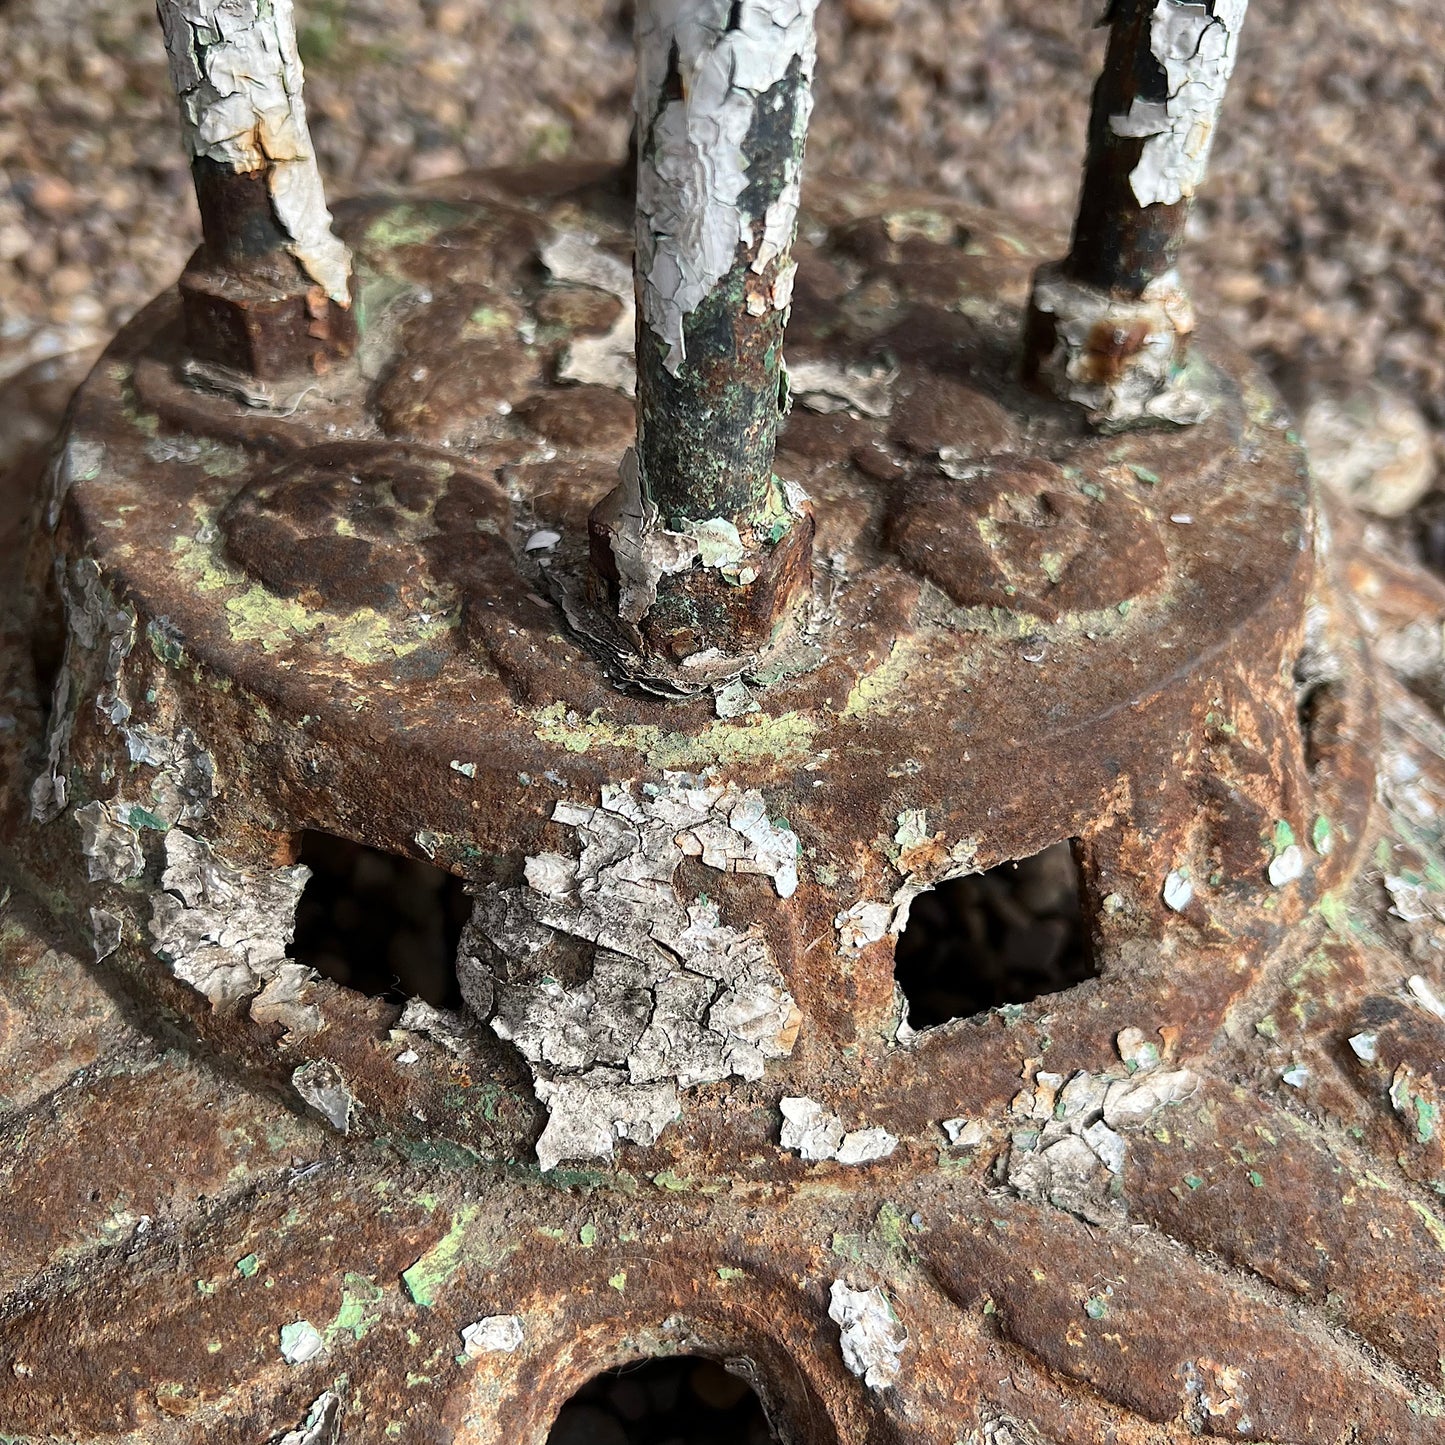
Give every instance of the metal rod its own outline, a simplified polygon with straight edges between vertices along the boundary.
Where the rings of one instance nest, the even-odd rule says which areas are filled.
[[[785,406],[781,347],[796,270],[792,257],[815,60],[814,0],[641,0],[637,23],[637,224],[636,243],[638,426],[636,453],[613,505],[594,519],[594,558],[600,571],[621,583],[619,608],[625,623],[637,625],[656,604],[660,580],[688,571],[717,572],[734,591],[735,607],[705,605],[711,578],[681,579],[664,608],[671,654],[714,646],[730,653],[769,633],[806,574],[812,520],[773,474],[776,439]]]
[[[1070,253],[1061,264],[1039,273],[1027,341],[1027,369],[1046,380],[1060,396],[1083,403],[1104,425],[1124,425],[1151,417],[1179,421],[1196,419],[1176,393],[1194,314],[1175,271],[1194,195],[1204,181],[1221,105],[1233,70],[1248,0],[1113,0],[1104,18],[1111,30],[1104,68],[1095,90],[1079,209]]]
[[[307,124],[291,0],[158,0],[157,6],[200,207],[204,244],[181,283],[193,349],[215,361],[260,376],[295,367],[300,359],[350,349],[351,255],[334,233]],[[254,289],[244,314],[234,314],[243,303],[234,293],[237,281]],[[283,304],[289,294],[298,305]]]

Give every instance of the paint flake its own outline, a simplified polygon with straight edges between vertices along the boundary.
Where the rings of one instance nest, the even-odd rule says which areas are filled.
[[[811,114],[811,83],[815,62],[814,14],[818,0],[725,0],[702,0],[687,6],[639,6],[637,45],[639,59],[635,106],[643,142],[638,181],[638,267],[644,319],[667,348],[666,366],[675,376],[685,360],[684,323],[735,264],[739,248],[757,248],[752,270],[760,275],[791,246],[800,194],[801,158],[792,165],[779,194],[759,216],[746,207],[749,160],[745,147],[763,97],[786,78],[792,65],[800,70],[794,132],[800,140]],[[675,65],[680,79],[675,96],[669,92],[668,78]]]
[[[577,832],[579,855],[541,854],[527,860],[521,888],[493,888],[479,896],[458,957],[459,976],[468,1006],[525,1056],[550,1119],[537,1146],[544,1170],[566,1160],[609,1159],[620,1137],[649,1145],[679,1112],[678,1090],[731,1077],[760,1078],[768,1060],[789,1054],[801,1019],[759,927],[738,930],[722,922],[715,902],[681,898],[675,876],[688,856],[717,871],[767,876],[781,898],[797,888],[798,841],[789,829],[769,819],[761,794],[679,774],[666,774],[661,786],[604,786],[598,808],[560,801],[552,820]]]
[[[296,905],[311,872],[304,866],[256,870],[234,868],[215,858],[209,844],[178,827],[166,833],[162,890],[153,896],[150,928],[153,949],[179,977],[205,995],[216,1008],[259,993],[282,972],[293,935]],[[294,1003],[300,996],[294,982],[286,986]]]
[[[854,1290],[841,1280],[831,1284],[829,1317],[841,1327],[840,1344],[845,1365],[854,1374],[862,1378],[870,1390],[881,1391],[893,1384],[899,1372],[902,1353],[908,1342],[907,1330],[898,1319],[882,1290],[877,1286],[865,1291]]]
[[[1151,50],[1166,78],[1167,98],[1161,102],[1136,98],[1127,114],[1111,116],[1109,126],[1116,135],[1145,140],[1140,160],[1130,178],[1139,206],[1175,205],[1194,196],[1205,177],[1219,113],[1235,65],[1239,36],[1249,0],[1155,0],[1150,29]]]
[[[280,1352],[288,1364],[295,1365],[307,1363],[321,1353],[324,1348],[324,1339],[310,1322],[303,1319],[286,1324],[280,1329]]]
[[[460,1331],[466,1355],[474,1359],[488,1353],[512,1353],[521,1347],[524,1339],[523,1322],[517,1314],[487,1316],[465,1327]]]
[[[341,1401],[338,1395],[331,1391],[325,1391],[314,1401],[303,1424],[281,1436],[274,1437],[270,1445],[339,1445],[341,1426]]]
[[[890,1156],[899,1144],[897,1138],[880,1127],[848,1131],[840,1118],[815,1101],[805,1097],[785,1097],[779,1102],[783,1121],[779,1141],[783,1148],[797,1153],[807,1162],[835,1161],[850,1166],[873,1162]]]

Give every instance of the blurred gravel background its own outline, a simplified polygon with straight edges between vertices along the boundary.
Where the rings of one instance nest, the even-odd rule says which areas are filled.
[[[1189,270],[1215,311],[1276,371],[1294,401],[1373,378],[1428,421],[1438,453],[1445,433],[1445,14],[1439,0],[1253,0],[1209,190],[1199,206]],[[178,272],[198,232],[150,0],[0,0],[0,381],[37,359],[97,343]],[[623,153],[631,78],[631,0],[296,0],[315,139],[334,194],[436,177],[466,166]],[[829,169],[937,188],[1067,227],[1074,199],[1090,85],[1101,58],[1103,34],[1086,24],[1098,0],[821,0],[821,88],[811,143],[813,174]]]

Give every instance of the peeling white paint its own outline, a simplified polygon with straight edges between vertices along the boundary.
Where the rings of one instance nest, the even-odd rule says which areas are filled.
[[[310,1408],[304,1422],[295,1429],[273,1438],[271,1445],[339,1445],[341,1426],[341,1401],[338,1395],[328,1390],[319,1395]]]
[[[1194,310],[1177,272],[1171,271],[1149,283],[1138,300],[1127,300],[1067,278],[1056,268],[1043,268],[1036,277],[1031,304],[1054,319],[1055,344],[1052,353],[1040,361],[1040,374],[1058,397],[1084,407],[1094,425],[1107,429],[1124,427],[1148,419],[1188,426],[1208,415],[1208,402],[1190,383],[1189,374],[1179,364],[1196,324]]]
[[[745,145],[763,99],[798,64],[800,83],[794,134],[801,140],[811,114],[811,85],[815,63],[814,0],[648,0],[639,6],[637,26],[638,71],[635,107],[642,144],[638,180],[638,268],[644,319],[668,349],[666,368],[676,375],[685,359],[684,323],[735,264],[740,247],[757,249],[752,269],[760,275],[792,246],[800,192],[801,161],[791,165],[778,198],[758,216],[743,205],[749,177]],[[667,82],[675,55],[680,81],[680,98],[667,97]]]
[[[1445,1020],[1445,1003],[1429,980],[1417,974],[1407,978],[1407,989],[1415,1001],[1424,1009],[1438,1019]]]
[[[797,403],[813,413],[826,414],[850,411],[872,418],[884,418],[891,414],[893,404],[893,387],[899,376],[898,368],[882,361],[871,365],[855,363],[845,367],[826,359],[787,361],[786,374],[790,394]]]
[[[1349,1037],[1347,1041],[1350,1048],[1357,1058],[1363,1063],[1372,1064],[1378,1061],[1378,1034],[1371,1032],[1361,1032]]]
[[[409,999],[395,1026],[396,1030],[420,1034],[431,1039],[452,1055],[460,1056],[470,1051],[472,1026],[463,1011],[439,1009],[420,998]]]
[[[81,852],[87,863],[87,875],[90,881],[121,882],[137,877],[143,871],[145,862],[138,831],[128,823],[128,808],[123,811],[111,804],[94,801],[74,811],[80,831]]]
[[[179,100],[184,141],[191,156],[207,158],[238,173],[265,170],[275,219],[289,238],[287,248],[310,277],[339,305],[350,306],[351,254],[334,234],[304,110],[302,66],[297,51],[292,0],[158,0],[157,7],[168,54],[171,79]]]
[[[900,1357],[908,1342],[908,1333],[881,1289],[877,1287],[864,1291],[855,1290],[839,1279],[832,1284],[830,1292],[829,1318],[841,1327],[840,1343],[845,1366],[872,1390],[881,1391],[894,1383],[900,1370]]]
[[[324,1350],[324,1339],[310,1322],[303,1319],[282,1326],[280,1332],[280,1352],[287,1363],[294,1366],[309,1362]]]
[[[53,531],[58,524],[61,509],[71,487],[77,481],[92,481],[100,475],[106,458],[106,449],[103,443],[88,437],[72,435],[54,456],[48,472],[47,483],[48,499],[46,517],[48,527]]]
[[[153,949],[179,977],[205,995],[214,1007],[232,1004],[262,991],[290,963],[285,954],[294,933],[295,908],[311,871],[302,865],[258,871],[233,868],[215,857],[209,844],[177,827],[166,833],[162,889],[153,898],[150,925]]]
[[[1102,1224],[1124,1211],[1118,1184],[1126,1167],[1128,1133],[1148,1126],[1158,1111],[1193,1095],[1202,1084],[1198,1075],[1187,1069],[1165,1070],[1151,1066],[1122,1078],[1113,1073],[1093,1074],[1081,1070],[1067,1078],[1038,1069],[1010,1107],[1016,1123],[1001,1169],[1003,1180],[1020,1195],[1055,1205],[1090,1223]]]
[[[815,1101],[805,1097],[783,1097],[779,1107],[784,1121],[779,1135],[782,1148],[798,1153],[807,1162],[835,1161],[845,1165],[859,1165],[890,1157],[897,1147],[899,1140],[883,1128],[877,1127],[848,1131],[840,1118]]]
[[[105,659],[95,707],[103,719],[115,725],[129,716],[130,709],[117,695],[116,686],[123,663],[134,647],[137,614],[129,603],[118,603],[92,558],[75,559],[66,571],[61,563],[57,567],[67,626],[65,650],[55,689],[47,739],[45,768],[31,786],[31,816],[36,822],[47,823],[64,811],[69,801],[69,750],[80,699],[74,695],[74,678],[82,669],[80,650],[95,652],[104,649]]]
[[[559,363],[558,376],[561,381],[610,387],[631,396],[636,392],[635,342],[636,338],[636,314],[633,282],[630,269],[618,258],[603,250],[592,236],[576,231],[560,231],[541,249],[541,260],[554,280],[562,283],[588,286],[612,296],[622,304],[614,324],[602,336],[574,336]]]
[[[989,1132],[987,1124],[981,1120],[970,1120],[964,1117],[957,1117],[941,1121],[941,1126],[947,1136],[951,1146],[961,1148],[976,1148],[986,1140]]]
[[[1290,844],[1269,863],[1267,871],[1268,880],[1273,887],[1281,888],[1302,878],[1306,870],[1306,856],[1298,844]]]
[[[1183,912],[1193,900],[1194,894],[1193,883],[1186,870],[1173,870],[1166,877],[1162,891],[1162,897],[1165,904],[1172,912]]]
[[[348,1133],[356,1102],[343,1076],[336,1065],[326,1060],[312,1060],[296,1068],[291,1075],[291,1083],[301,1098],[320,1113],[342,1134]]]
[[[488,1353],[514,1353],[524,1342],[524,1324],[517,1314],[487,1316],[463,1327],[460,1332],[466,1354],[474,1359]]]
[[[121,941],[123,922],[118,915],[103,909],[92,907],[89,911],[92,933],[93,947],[96,963],[101,962],[117,950]]]
[[[1127,114],[1111,116],[1109,124],[1115,135],[1145,139],[1142,156],[1130,178],[1139,206],[1172,205],[1192,197],[1204,180],[1220,109],[1235,65],[1240,33],[1249,0],[1156,0],[1150,26],[1150,49],[1167,77],[1167,99],[1158,102],[1136,98]]]
[[[761,794],[679,774],[666,774],[661,786],[605,786],[599,807],[558,802],[552,819],[576,833],[579,856],[546,853],[527,859],[524,886],[481,893],[458,954],[458,976],[468,1005],[526,1057],[550,1120],[536,1148],[544,1170],[566,1159],[610,1158],[616,1138],[650,1144],[679,1111],[677,1089],[731,1077],[761,1078],[767,1060],[789,1054],[801,1018],[760,928],[741,930],[722,924],[715,902],[680,897],[675,878],[687,857],[721,872],[758,874],[769,879],[780,897],[790,897],[797,887],[798,839],[789,829],[770,820]]]

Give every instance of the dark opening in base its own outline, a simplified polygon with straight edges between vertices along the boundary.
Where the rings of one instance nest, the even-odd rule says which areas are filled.
[[[908,1002],[908,1021],[913,1028],[922,1029],[1008,1004],[1022,1004],[1097,976],[1074,845],[1064,840],[1034,856],[946,882],[914,900],[895,954],[895,977]]]
[[[563,1407],[548,1437],[548,1445],[776,1445],[759,1398],[746,1382],[715,1361],[693,1355],[644,1361],[602,1374],[590,1381]]]
[[[460,879],[434,866],[310,830],[303,834],[299,860],[313,871],[298,904],[292,957],[342,985],[399,1003],[416,996],[437,1007],[454,1008],[461,1004],[455,969],[456,947],[472,906]]]

